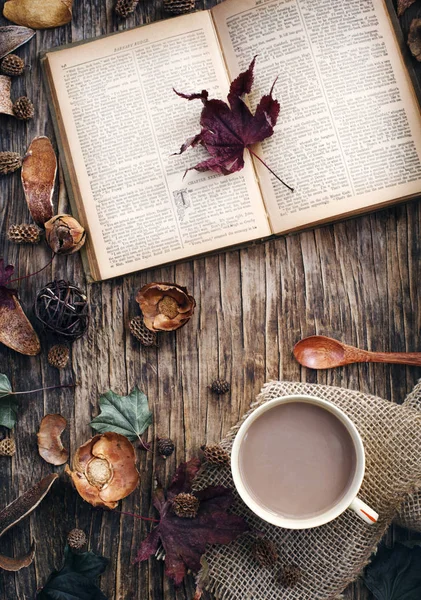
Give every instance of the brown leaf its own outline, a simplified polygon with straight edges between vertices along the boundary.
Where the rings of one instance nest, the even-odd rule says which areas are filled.
[[[404,13],[416,0],[398,0],[397,8],[397,12],[398,16],[402,16]]]
[[[30,552],[24,556],[16,558],[11,558],[0,554],[0,568],[5,570],[14,572],[18,571],[23,568],[29,566],[32,562],[34,558],[36,549],[36,544],[33,540]]]
[[[41,349],[39,338],[25,314],[17,298],[14,296],[10,298],[14,305],[13,309],[6,305],[0,305],[0,342],[14,350],[22,354],[32,356],[37,355]]]
[[[42,419],[39,431],[37,435],[38,443],[38,448],[40,456],[48,463],[58,466],[64,464],[68,459],[69,453],[63,446],[60,437],[67,425],[67,422],[65,418],[59,414],[48,414]]]
[[[14,116],[13,109],[13,104],[10,97],[11,83],[11,78],[7,76],[0,75],[0,113],[9,115]]]
[[[35,31],[26,27],[12,26],[0,27],[0,58],[2,58],[13,51],[17,48],[31,39],[35,35]]]
[[[410,28],[408,36],[408,45],[412,54],[417,61],[421,62],[421,19],[413,19],[410,25]]]
[[[43,29],[56,27],[67,24],[72,19],[72,0],[9,0],[5,2],[3,13],[4,17],[17,24],[36,29]]]
[[[53,206],[52,199],[57,168],[57,160],[54,150],[48,137],[41,136],[33,139],[23,160],[21,174],[21,179],[28,207],[33,218],[36,223],[41,226],[53,216]]]

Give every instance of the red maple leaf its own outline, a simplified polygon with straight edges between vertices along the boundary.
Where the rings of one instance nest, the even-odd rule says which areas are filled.
[[[153,504],[160,514],[160,520],[158,525],[142,543],[135,561],[140,562],[146,560],[157,551],[161,542],[165,552],[165,572],[177,586],[181,583],[188,569],[198,573],[201,567],[200,560],[205,551],[207,544],[228,544],[249,529],[245,521],[239,516],[227,513],[227,509],[233,504],[233,496],[230,490],[221,486],[209,487],[203,490],[191,492],[192,483],[200,467],[200,461],[195,458],[186,463],[182,463],[177,470],[175,476],[166,492],[160,486],[156,489],[153,500]],[[174,497],[183,492],[192,493],[201,501],[196,518],[181,518],[175,515],[172,509]]]
[[[200,144],[209,152],[210,158],[190,167],[186,172],[192,169],[199,171],[211,170],[220,174],[227,175],[240,170],[244,167],[244,150],[248,149],[252,155],[264,164],[275,177],[288,187],[264,162],[250,147],[273,135],[280,109],[279,102],[271,96],[276,80],[269,93],[261,98],[253,115],[242,97],[250,93],[254,78],[253,74],[256,56],[254,57],[247,70],[241,73],[231,84],[228,96],[228,104],[221,100],[208,98],[209,94],[205,89],[201,93],[185,94],[175,91],[177,95],[188,100],[201,99],[204,106],[201,113],[200,122],[202,128],[200,133],[188,139],[181,147],[179,155],[190,147],[194,147]]]
[[[15,296],[17,296],[17,290],[7,287],[10,282],[10,279],[14,271],[14,267],[10,265],[5,266],[4,259],[0,257],[0,307],[2,306],[14,309],[15,305],[13,298]]]

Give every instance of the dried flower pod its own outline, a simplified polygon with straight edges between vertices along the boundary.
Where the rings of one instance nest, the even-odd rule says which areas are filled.
[[[18,76],[22,74],[24,70],[25,64],[23,60],[19,56],[12,54],[10,54],[4,57],[0,65],[0,69],[3,74],[12,77]]]
[[[284,588],[292,588],[296,586],[300,581],[302,577],[302,573],[300,568],[296,565],[292,564],[290,565],[283,565],[279,571],[277,579],[280,586]]]
[[[9,457],[13,456],[16,452],[16,445],[14,440],[9,438],[6,438],[0,441],[0,455],[3,456],[9,456]]]
[[[178,517],[183,518],[196,518],[200,503],[199,499],[192,493],[180,493],[173,498],[172,507],[173,511]]]
[[[1,58],[12,52],[20,46],[30,40],[35,35],[35,31],[26,27],[12,26],[4,26],[0,28],[0,58]]]
[[[139,304],[142,312],[145,325],[152,331],[170,331],[178,329],[187,323],[193,314],[196,303],[193,297],[188,294],[187,289],[176,284],[164,283],[150,283],[141,288],[136,297],[136,300]]]
[[[7,0],[4,5],[3,14],[5,18],[17,24],[36,29],[43,29],[61,26],[69,23],[72,17],[72,8],[73,0]]]
[[[35,113],[34,106],[30,99],[25,96],[20,97],[14,102],[12,110],[15,117],[20,120],[28,120],[32,119]]]
[[[78,552],[82,550],[87,544],[87,537],[84,531],[76,528],[71,530],[67,536],[67,543],[70,548],[74,551]]]
[[[3,114],[14,116],[13,109],[13,104],[10,97],[11,85],[11,78],[4,75],[0,75],[0,113]]]
[[[57,344],[50,348],[47,359],[50,365],[58,369],[62,369],[66,367],[69,361],[70,353],[68,346],[61,344]]]
[[[147,347],[153,346],[157,346],[157,334],[146,327],[143,320],[142,316],[135,316],[129,323],[129,328],[132,335],[143,345]]]
[[[206,461],[210,464],[221,467],[226,466],[230,464],[230,457],[228,453],[223,449],[221,445],[218,444],[208,445],[200,447],[204,453],[204,457]]]
[[[416,60],[421,62],[421,19],[418,18],[411,21],[408,37],[408,45],[412,54]]]
[[[39,339],[31,324],[25,314],[16,296],[11,297],[11,306],[7,305],[0,305],[0,342],[14,350],[22,354],[31,356],[36,355],[40,352],[41,348]]]
[[[269,568],[273,567],[276,563],[278,559],[278,551],[276,545],[272,541],[265,538],[257,538],[253,543],[251,548],[253,556],[257,563],[263,568]]]
[[[182,14],[190,12],[195,9],[195,0],[164,0],[164,11],[174,14]]]
[[[46,240],[51,249],[57,254],[71,254],[79,250],[84,244],[86,240],[86,233],[83,227],[70,215],[64,214],[60,214],[53,217],[44,224],[46,233]]]
[[[50,140],[44,136],[40,136],[33,139],[23,160],[21,175],[21,179],[27,204],[32,217],[39,226],[43,226],[45,222],[52,218],[54,213],[52,199],[57,168],[57,161],[55,153]]]
[[[17,170],[21,167],[22,163],[22,159],[19,153],[13,152],[5,151],[0,153],[0,174],[5,175],[13,172]]]
[[[135,11],[138,4],[139,0],[117,0],[115,7],[115,13],[122,18],[126,18]]]
[[[14,224],[9,227],[7,234],[9,240],[15,243],[20,244],[38,244],[41,238],[42,230],[38,226],[31,224]]]
[[[64,448],[60,437],[67,425],[66,419],[61,414],[48,414],[42,419],[37,437],[39,455],[48,463],[57,466],[64,464],[68,459],[69,452]]]
[[[66,472],[71,478],[80,496],[92,505],[112,509],[117,506],[118,501],[132,493],[138,484],[139,475],[135,465],[135,453],[132,445],[125,436],[112,432],[107,432],[101,435],[96,435],[77,450],[72,463],[73,471],[66,465]]]

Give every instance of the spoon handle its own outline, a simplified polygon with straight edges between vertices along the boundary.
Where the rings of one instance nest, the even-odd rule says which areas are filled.
[[[403,353],[396,352],[392,353],[380,352],[367,352],[366,357],[366,361],[369,362],[385,363],[404,364],[417,366],[421,366],[421,352],[415,352],[409,353],[401,352]]]

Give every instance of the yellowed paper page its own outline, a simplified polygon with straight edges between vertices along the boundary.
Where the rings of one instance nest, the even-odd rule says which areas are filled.
[[[241,172],[228,176],[190,171],[183,177],[185,171],[208,155],[202,148],[193,149],[180,156],[175,156],[184,140],[200,131],[199,119],[202,106],[200,101],[188,101],[177,96],[172,88],[188,93],[207,88],[212,96],[225,97],[229,81],[210,14],[203,12],[162,22],[47,54],[62,123],[78,183],[72,187],[81,194],[77,202],[81,205],[103,279],[270,235],[270,228],[250,157]]]
[[[273,230],[278,233],[361,211],[421,192],[421,117],[408,76],[382,0],[229,0],[214,8],[212,12],[231,76],[245,68],[256,54],[256,83],[252,103],[253,108],[260,96],[268,91],[277,76],[274,95],[281,103],[281,112],[274,136],[266,141],[256,150],[277,174],[295,189],[294,194],[290,192],[256,161],[256,168]]]

